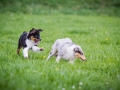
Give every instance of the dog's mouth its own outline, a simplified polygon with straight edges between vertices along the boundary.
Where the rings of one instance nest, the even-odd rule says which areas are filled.
[[[40,40],[38,39],[34,39],[35,44],[36,43],[39,43]]]
[[[85,56],[78,53],[76,53],[75,57],[76,55],[76,58],[82,59],[80,60],[86,61],[87,60]]]
[[[41,42],[41,39],[34,38],[32,35],[30,39],[34,42],[38,44],[40,40]]]
[[[85,56],[78,57],[82,60],[85,61],[87,60]]]

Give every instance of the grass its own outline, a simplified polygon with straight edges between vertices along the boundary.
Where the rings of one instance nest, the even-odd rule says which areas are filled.
[[[78,0],[80,1],[76,0],[47,0],[48,1],[44,0],[1,0],[0,3],[0,13],[4,13],[4,12],[8,13],[12,12],[14,13],[18,13],[19,11],[19,13],[41,15],[41,14],[45,15],[54,14],[59,14],[63,13],[62,14],[83,15],[101,15],[99,14],[103,15],[116,16],[120,17],[120,0]]]
[[[3,90],[118,90],[120,87],[120,50],[120,38],[119,40],[120,34],[120,18],[112,16],[111,17],[102,15],[98,16],[94,15],[94,16],[65,15],[61,14],[55,15],[37,15],[19,14],[9,13],[9,15],[2,13],[4,14],[0,14],[0,41],[1,45],[0,50],[0,89]],[[68,37],[72,39],[76,43],[80,45],[84,51],[87,58],[86,63],[78,59],[75,61],[73,65],[69,64],[67,61],[61,60],[59,64],[55,64],[55,59],[53,56],[47,63],[45,60],[47,57],[52,45],[56,39],[61,38],[65,38],[63,37]],[[18,39],[23,31],[29,31],[32,27],[36,28],[40,28],[44,30],[41,32],[41,36],[42,40],[38,47],[44,47],[45,49],[44,51],[39,53],[29,52],[29,59],[23,59],[22,50],[19,57],[16,53]]]

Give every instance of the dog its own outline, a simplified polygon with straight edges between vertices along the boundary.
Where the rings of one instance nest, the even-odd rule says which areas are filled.
[[[40,32],[44,31],[41,29],[37,29],[33,28],[28,32],[30,33],[28,33],[24,31],[22,35],[20,37],[18,43],[17,54],[21,53],[20,52],[20,50],[23,46],[23,54],[24,58],[28,58],[28,52],[30,49],[35,52],[42,51],[45,49],[37,47],[38,44],[41,40],[40,36]]]
[[[57,57],[56,60],[57,64],[59,62],[61,58],[62,58],[69,61],[70,63],[74,63],[74,62],[76,59],[77,58],[81,59],[85,61],[86,59],[86,58],[82,49],[79,45],[73,43],[71,39],[69,38],[65,38],[61,39],[57,39],[53,45],[52,48],[51,52],[50,52],[48,57],[47,60],[49,60],[52,56],[56,56]]]

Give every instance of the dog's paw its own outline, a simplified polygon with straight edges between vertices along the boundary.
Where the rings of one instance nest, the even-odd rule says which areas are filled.
[[[45,48],[40,48],[40,51],[43,51],[44,49]]]
[[[72,65],[75,63],[71,61],[67,62]]]
[[[28,56],[23,57],[26,59],[28,59]]]

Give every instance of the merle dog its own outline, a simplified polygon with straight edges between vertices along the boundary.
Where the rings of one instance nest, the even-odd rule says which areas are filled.
[[[57,64],[59,62],[61,58],[62,58],[69,61],[71,63],[73,63],[77,57],[78,58],[81,59],[85,61],[86,59],[86,58],[82,49],[79,45],[73,43],[71,39],[69,38],[65,38],[61,39],[57,39],[54,43],[51,50],[47,59],[48,61],[52,56],[56,56],[57,57],[56,60]]]

